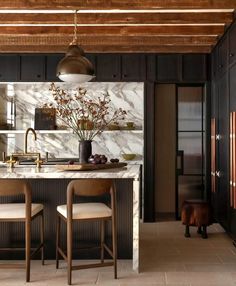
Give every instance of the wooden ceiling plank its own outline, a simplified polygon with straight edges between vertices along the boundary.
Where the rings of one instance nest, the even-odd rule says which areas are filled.
[[[205,45],[216,45],[216,37],[206,36],[194,36],[196,37],[188,36],[181,37],[175,36],[170,36],[166,37],[158,36],[108,36],[91,36],[87,35],[85,36],[79,36],[78,40],[81,46],[86,45],[107,45],[112,46],[116,45],[119,46],[123,45],[128,46],[128,45],[133,46],[144,45],[148,46],[157,45]],[[31,36],[11,35],[0,35],[0,45],[24,45],[28,46],[33,45],[45,45],[47,46],[56,44],[62,46],[64,45],[66,48],[72,39],[68,36],[61,36],[53,35],[49,36],[35,35]]]
[[[160,45],[148,47],[146,45],[140,46],[132,46],[132,50],[130,46],[102,46],[96,45],[94,46],[85,46],[84,48],[85,52],[98,53],[115,53],[119,52],[134,53],[138,53],[142,52],[147,53],[210,53],[213,47],[209,46],[166,46]],[[29,53],[65,53],[65,47],[57,45],[53,46],[41,46],[37,45],[25,46],[14,46],[0,45],[0,53],[16,53],[20,52]]]
[[[173,26],[164,25],[162,26],[82,26],[78,27],[78,35],[104,35],[104,37],[108,35],[130,35],[128,36],[143,35],[145,36],[150,35],[187,35],[220,35],[224,33],[224,25],[211,25]],[[13,34],[17,35],[22,34],[20,35],[47,34],[70,35],[72,39],[73,27],[57,26],[35,26],[25,27],[17,26],[19,27],[9,26],[0,26],[0,35],[8,35]]]
[[[83,0],[42,0],[5,0],[1,2],[1,9],[66,9],[73,9],[71,10],[80,9],[144,9],[228,9],[230,8],[235,9],[236,7],[235,0],[200,0],[196,1],[192,0],[146,0],[92,0],[87,1]]]
[[[149,12],[147,13],[82,13],[78,15],[77,20],[78,24],[124,24],[122,25],[131,24],[198,24],[205,23],[203,24],[212,23],[231,23],[233,19],[233,13],[229,12],[213,12],[215,13],[207,12],[200,13],[192,12],[186,13],[182,12],[178,13],[165,13]],[[73,15],[66,13],[59,14],[53,13],[46,14],[42,13],[0,13],[0,24],[69,24],[73,24]]]

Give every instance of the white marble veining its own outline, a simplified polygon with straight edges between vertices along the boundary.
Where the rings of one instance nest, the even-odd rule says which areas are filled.
[[[33,166],[17,165],[13,168],[7,168],[5,164],[1,164],[0,167],[0,178],[23,179],[35,179],[39,178],[44,179],[69,179],[92,178],[102,178],[125,179],[138,179],[140,175],[140,165],[127,165],[126,167],[120,168],[109,169],[90,171],[63,171],[55,165],[43,166],[39,169]]]
[[[144,88],[143,83],[134,83],[136,82],[126,83],[122,82],[118,83],[99,83],[91,82],[80,85],[76,84],[60,83],[55,84],[73,92],[80,86],[85,87],[88,91],[88,96],[93,97],[102,92],[107,91],[110,95],[112,108],[117,108],[121,107],[127,111],[127,116],[125,122],[119,122],[123,125],[127,122],[132,120],[135,124],[136,130],[132,131],[123,130],[119,131],[107,131],[96,137],[92,144],[93,153],[105,154],[110,158],[117,158],[121,159],[123,153],[133,153],[137,154],[137,160],[143,160],[143,152],[144,140],[142,131],[137,131],[137,129],[143,129],[143,122]],[[45,104],[53,101],[51,93],[49,90],[50,83],[15,83],[11,85],[11,98],[14,98],[16,114],[15,123],[17,130],[24,130],[29,127],[34,127],[34,113],[36,107],[41,107]],[[57,133],[37,131],[38,139],[35,143],[29,136],[29,142],[28,146],[30,151],[35,151],[39,152],[44,156],[45,152],[48,152],[50,157],[54,158],[73,157],[78,158],[78,139],[76,135],[62,130],[57,130]],[[24,135],[21,133],[10,133],[8,134],[0,134],[0,151],[4,151],[8,154],[15,152],[19,152],[23,151],[24,145]],[[7,104],[3,104],[4,102],[9,101],[9,96],[6,95],[9,89],[7,84],[0,84],[0,98],[2,102],[2,107],[6,108]],[[5,111],[0,108],[0,120],[5,118]],[[56,124],[60,125],[59,120]]]

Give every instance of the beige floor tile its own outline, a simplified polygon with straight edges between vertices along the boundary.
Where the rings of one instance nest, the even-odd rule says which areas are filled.
[[[205,240],[200,237],[196,232],[196,228],[191,229],[192,237],[188,239],[184,237],[184,227],[179,221],[175,222],[164,222],[145,224],[141,224],[140,257],[140,267],[141,273],[137,274],[132,271],[132,260],[118,260],[118,280],[113,279],[113,267],[87,269],[85,270],[73,271],[73,284],[83,286],[99,285],[108,286],[124,286],[128,285],[143,286],[214,286],[236,286],[236,248],[232,245],[232,241],[218,224],[214,224],[208,228],[209,238]],[[66,263],[62,261],[60,264],[60,269],[56,270],[55,265],[55,261],[46,261],[46,266],[41,266],[40,261],[32,261],[31,276],[32,286],[61,286],[67,285],[67,274]],[[17,270],[13,269],[6,270],[0,269],[0,286],[20,286],[25,285],[25,273],[24,269]],[[74,261],[75,264],[89,263],[92,261]]]
[[[119,276],[119,280],[118,278],[115,282],[113,278],[112,280],[106,273],[100,273],[98,279],[97,284],[102,285],[104,285],[104,283],[111,283],[111,285],[117,285],[116,282],[121,284],[134,285],[138,283],[141,284],[143,283],[143,285],[150,284],[165,284],[165,274],[164,272],[160,273],[158,272],[146,273],[142,273],[136,274],[132,272],[128,273],[122,272]]]
[[[229,273],[218,273],[220,272],[215,273],[211,272],[212,273],[204,272],[197,272],[199,273],[193,272],[171,272],[173,273],[170,272],[166,273],[166,280],[167,284],[170,283],[186,283],[203,285],[213,284],[213,285],[218,283],[221,284],[225,283],[225,286],[229,285],[233,283],[233,279]]]

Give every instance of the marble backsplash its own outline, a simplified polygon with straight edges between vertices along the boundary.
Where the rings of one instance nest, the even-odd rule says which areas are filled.
[[[127,121],[133,121],[137,130],[131,131],[124,130],[118,131],[106,131],[95,138],[92,145],[93,149],[93,153],[106,154],[109,158],[113,157],[117,157],[121,158],[121,153],[134,153],[138,155],[137,159],[142,161],[143,151],[143,122],[144,88],[143,83],[94,83],[92,82],[81,85],[61,83],[57,83],[58,86],[63,86],[63,88],[72,92],[79,87],[86,87],[89,97],[93,97],[107,90],[110,95],[112,108],[117,108],[121,107],[127,111],[127,116],[125,122],[122,122],[123,126]],[[11,98],[14,98],[15,106],[15,122],[16,130],[24,130],[30,127],[34,127],[34,113],[36,107],[42,107],[44,103],[53,102],[51,93],[49,90],[50,83],[16,83],[11,85]],[[78,139],[76,135],[72,133],[60,133],[59,130],[55,133],[45,132],[37,132],[38,139],[35,143],[29,134],[28,150],[33,151],[40,151],[44,157],[45,152],[49,152],[49,157],[78,157]],[[24,133],[16,134],[7,134],[0,134],[0,150],[9,153],[22,151],[24,146]],[[10,101],[7,92],[8,88],[7,84],[0,84],[0,99],[2,108],[0,108],[0,119],[4,119],[7,113],[3,108],[7,106],[6,101]],[[60,130],[60,123],[58,120],[57,125]]]

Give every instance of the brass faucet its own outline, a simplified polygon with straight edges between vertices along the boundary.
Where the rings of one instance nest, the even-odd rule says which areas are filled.
[[[32,128],[28,128],[25,133],[24,142],[24,153],[27,154],[28,154],[28,149],[27,151],[28,143],[28,134],[30,131],[34,134],[34,138],[35,142],[37,140],[37,136],[35,130]]]
[[[34,136],[34,140],[36,141],[37,140],[37,136],[35,130],[32,128],[28,128],[25,133],[24,142],[24,152],[20,153],[12,153],[10,157],[10,158],[11,159],[6,162],[9,163],[11,168],[13,168],[15,163],[16,163],[16,160],[13,159],[16,158],[19,160],[19,157],[36,157],[35,164],[36,162],[36,167],[39,168],[42,166],[40,165],[44,162],[41,159],[41,154],[38,152],[28,152],[27,148],[28,146],[28,134],[30,131],[32,132]]]

